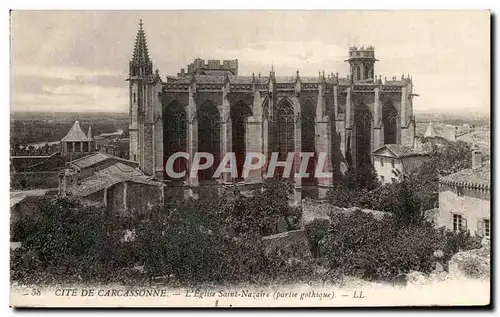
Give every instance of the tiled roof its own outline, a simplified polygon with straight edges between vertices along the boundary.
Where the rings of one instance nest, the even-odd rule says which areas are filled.
[[[104,153],[100,153],[95,153],[69,162],[70,165],[72,165],[76,166],[80,168],[85,168],[104,161],[112,157]]]
[[[61,141],[66,141],[70,142],[79,141],[88,141],[90,140],[87,136],[82,130],[80,126],[79,121],[75,121],[74,125],[72,127],[67,134]]]
[[[475,169],[465,169],[453,174],[448,175],[439,179],[440,183],[457,186],[460,186],[476,188],[489,189],[491,182],[491,174],[490,161],[486,161],[479,167]]]
[[[373,154],[376,154],[385,148],[392,152],[397,158],[412,156],[425,155],[429,154],[425,151],[418,151],[414,149],[414,147],[406,145],[394,144],[385,144],[385,145],[378,149],[374,151],[373,150]]]
[[[136,162],[129,161],[112,155],[100,152],[97,152],[72,161],[68,163],[68,165],[73,166],[74,166],[81,169],[83,168],[87,168],[99,163],[103,162],[109,159],[113,159],[125,163],[125,165],[135,166],[138,165]]]
[[[93,174],[93,176],[86,178],[77,183],[70,186],[67,189],[72,195],[84,197],[97,192],[113,185],[123,182],[130,182],[139,183],[156,186],[162,186],[162,183],[152,180],[151,177],[145,175],[137,169],[133,168],[122,163],[117,163]]]

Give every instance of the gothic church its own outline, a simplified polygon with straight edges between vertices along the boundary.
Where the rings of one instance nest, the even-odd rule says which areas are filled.
[[[265,175],[259,171],[244,178],[231,178],[231,174],[224,173],[217,179],[211,178],[215,168],[227,152],[235,152],[239,176],[246,152],[259,152],[267,156],[273,152],[279,152],[280,162],[291,152],[297,153],[302,152],[327,153],[327,161],[323,170],[330,171],[336,175],[347,166],[358,168],[372,163],[372,152],[386,144],[413,145],[415,130],[412,101],[414,96],[412,80],[409,76],[382,80],[381,76],[375,76],[375,52],[373,47],[349,47],[347,61],[350,66],[350,73],[345,79],[334,73],[325,76],[324,72],[315,77],[302,77],[298,70],[294,76],[277,76],[273,70],[267,75],[242,76],[238,74],[238,60],[223,61],[195,59],[187,68],[163,82],[157,70],[153,72],[153,64],[149,55],[142,20],[136,36],[133,56],[129,64],[130,134],[130,159],[137,162],[144,172],[181,189],[184,195],[197,197],[205,187],[219,187],[232,184],[250,186],[261,182]],[[211,152],[215,159],[213,168],[199,172],[196,178],[186,178],[182,180],[169,180],[165,171],[165,164],[169,156],[177,152],[188,152],[191,159],[195,152]],[[323,196],[336,178],[316,179],[312,177],[308,179],[295,178],[294,182],[297,195]],[[190,169],[190,160],[177,159],[174,168],[180,170]],[[307,168],[313,168],[316,161],[314,157]]]

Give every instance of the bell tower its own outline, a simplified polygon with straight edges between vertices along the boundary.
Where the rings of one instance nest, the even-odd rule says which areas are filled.
[[[144,120],[144,113],[146,105],[145,93],[148,80],[153,74],[153,65],[150,59],[147,44],[145,32],[143,28],[143,22],[140,20],[135,42],[132,59],[129,63],[129,76],[127,80],[129,81],[129,119],[129,159],[141,163],[141,126]]]
[[[369,81],[374,79],[374,66],[377,59],[375,59],[375,54],[373,46],[369,46],[366,48],[353,46],[349,48],[349,57],[348,61],[350,65],[350,76],[354,82],[359,81]]]
[[[162,179],[163,175],[163,140],[162,142],[163,125],[161,115],[162,109],[160,97],[162,89],[162,82],[158,70],[153,71],[153,64],[149,56],[145,32],[143,28],[142,19],[139,23],[139,28],[137,32],[132,59],[129,61],[129,75],[127,80],[129,83],[129,107],[130,111],[129,132],[129,148],[130,152],[129,159],[138,163],[141,170],[148,175],[154,176],[157,179]]]

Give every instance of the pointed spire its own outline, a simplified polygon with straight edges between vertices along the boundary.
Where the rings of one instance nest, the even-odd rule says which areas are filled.
[[[139,28],[137,32],[134,48],[133,57],[130,63],[130,70],[131,76],[138,76],[153,75],[153,70],[152,63],[150,59],[148,50],[147,46],[147,42],[145,32],[143,28],[143,23],[142,18],[139,23]]]

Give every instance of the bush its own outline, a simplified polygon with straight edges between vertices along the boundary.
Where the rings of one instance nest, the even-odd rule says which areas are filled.
[[[488,276],[489,272],[488,270],[488,266],[483,264],[480,258],[476,257],[467,257],[463,259],[463,260],[459,265],[459,269],[463,272],[466,277],[473,278],[482,278],[480,277]]]
[[[330,229],[330,220],[326,219],[315,219],[305,225],[305,231],[307,235],[311,251],[314,257],[320,257],[319,247],[319,243],[326,235]]]
[[[251,280],[263,274],[267,276],[272,275],[270,270],[277,274],[278,267],[265,265],[270,261],[264,254],[262,236],[275,233],[277,222],[284,219],[289,230],[297,228],[301,213],[300,209],[290,206],[290,196],[293,192],[293,187],[288,183],[279,183],[270,181],[264,183],[262,190],[256,191],[252,197],[243,196],[235,188],[232,194],[203,200],[192,200],[168,203],[163,207],[151,213],[150,218],[143,221],[138,229],[138,240],[147,273],[150,277],[161,275],[172,275],[177,280],[183,283],[220,282]]]
[[[445,242],[443,248],[444,256],[443,261],[448,262],[452,256],[458,252],[481,248],[481,238],[478,236],[472,236],[469,231],[461,231],[455,232],[441,229],[441,233],[444,237]]]
[[[103,208],[86,206],[71,198],[48,198],[40,199],[38,214],[34,218],[20,223],[19,227],[24,229],[17,229],[13,234],[22,240],[22,247],[12,252],[11,269],[13,280],[18,280],[25,283],[43,280],[48,282],[93,281],[107,280],[113,278],[114,269],[120,261],[118,253],[123,252],[122,246],[119,242],[120,237],[113,228],[112,224],[117,222],[108,216]],[[28,224],[32,226],[29,230],[25,230]],[[129,254],[121,255],[128,258]]]
[[[347,172],[327,193],[327,200],[333,205],[344,208],[357,207],[360,205],[360,197],[366,193],[376,188],[380,185],[376,172],[372,165],[365,165],[358,168],[357,170],[353,168],[349,168]]]
[[[393,217],[385,217],[377,220],[372,214],[357,210],[349,214],[335,214],[329,234],[322,240],[321,247],[329,269],[335,271],[340,271],[344,274],[351,275],[370,280],[391,280],[401,273],[407,273],[412,270],[428,273],[435,269],[434,251],[445,248],[449,243],[444,232],[434,228],[432,224],[424,222],[419,225],[409,225],[402,228]]]

